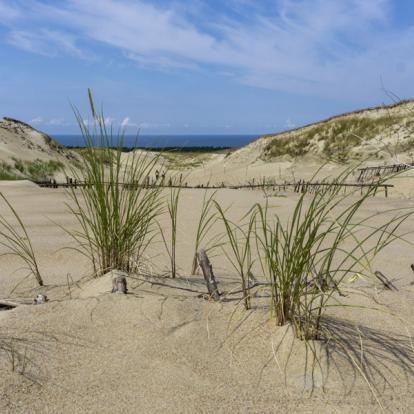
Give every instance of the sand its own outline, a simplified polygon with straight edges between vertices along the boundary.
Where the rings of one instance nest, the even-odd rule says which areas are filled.
[[[22,265],[15,257],[0,256],[0,296],[26,304],[39,292],[46,293],[50,300],[44,305],[22,305],[12,310],[0,312],[0,413],[137,413],[182,413],[239,412],[243,413],[308,412],[334,413],[381,412],[380,403],[385,412],[410,412],[414,402],[413,385],[414,352],[410,336],[413,332],[414,276],[410,268],[413,258],[411,245],[399,242],[384,250],[372,266],[395,280],[398,292],[385,291],[378,282],[374,288],[362,281],[348,287],[356,291],[344,302],[382,310],[342,308],[331,311],[327,322],[340,337],[345,349],[337,344],[310,343],[322,362],[312,370],[312,357],[305,343],[295,339],[289,326],[279,327],[270,319],[265,299],[258,297],[253,300],[253,309],[245,312],[240,303],[240,295],[229,295],[224,303],[212,303],[200,297],[206,290],[201,276],[190,276],[196,224],[201,204],[200,190],[183,190],[179,215],[177,263],[180,277],[174,281],[165,277],[168,267],[168,258],[161,242],[155,243],[147,254],[148,263],[145,274],[152,273],[155,277],[130,275],[128,296],[112,294],[110,276],[90,280],[86,277],[90,271],[87,260],[74,250],[61,250],[74,244],[60,226],[76,228],[76,221],[67,213],[65,189],[41,189],[28,182],[9,183],[1,181],[0,189],[15,207],[27,225],[32,238],[46,286],[41,289],[36,287],[33,278],[24,279],[25,271],[15,271]],[[217,197],[223,206],[231,206],[230,217],[237,221],[254,203],[266,201],[261,191],[219,190]],[[369,200],[361,213],[365,215],[403,206],[414,207],[414,202],[403,195],[407,185],[414,188],[407,177],[403,187],[393,190],[387,200],[383,194]],[[221,291],[239,289],[238,278],[224,255],[211,258]],[[267,199],[283,219],[288,219],[298,195],[287,192]],[[242,165],[228,165],[228,176],[242,181]],[[366,366],[369,383],[361,376],[351,359]],[[269,165],[253,166],[258,176],[270,173]],[[413,220],[407,222],[405,230],[414,231]],[[311,162],[306,167],[311,171],[314,166]],[[21,356],[13,362],[12,354]],[[414,243],[414,234],[407,237]]]
[[[92,280],[89,261],[72,247],[76,246],[64,229],[77,230],[76,220],[68,212],[68,198],[64,189],[42,189],[28,181],[0,182],[0,190],[13,205],[27,226],[45,283],[40,289],[15,256],[0,256],[0,299],[7,299],[22,304],[11,310],[0,310],[0,413],[7,413],[221,413],[346,413],[411,412],[414,401],[414,347],[411,338],[414,326],[414,275],[410,267],[413,262],[414,224],[412,218],[404,224],[407,242],[399,241],[387,247],[372,263],[372,270],[379,270],[391,279],[399,291],[386,291],[378,281],[345,282],[348,297],[341,299],[348,307],[331,308],[324,322],[338,337],[337,342],[303,342],[294,338],[290,325],[279,327],[270,317],[266,292],[258,291],[252,302],[252,310],[244,311],[238,294],[227,293],[240,288],[240,280],[224,254],[213,255],[211,261],[225,301],[216,304],[205,299],[206,288],[202,276],[190,276],[197,222],[200,213],[203,190],[182,189],[179,208],[177,242],[178,279],[168,278],[168,256],[159,237],[151,244],[139,273],[128,276],[129,295],[111,294],[111,275]],[[282,181],[311,178],[324,162],[312,154],[297,160],[286,156],[268,163],[259,159],[265,140],[256,142],[231,154],[213,154],[204,157],[201,165],[191,169],[171,172],[190,184],[240,184],[269,177]],[[238,222],[255,203],[268,203],[286,223],[299,196],[290,191],[285,192],[220,189],[215,196],[231,219]],[[0,128],[0,160],[10,161],[12,156],[27,160],[65,158],[46,145],[43,136],[29,127],[5,123]],[[410,170],[394,181],[388,198],[382,193],[368,200],[359,217],[373,216],[373,224],[379,226],[394,213],[385,211],[403,207],[414,208],[414,177]],[[333,177],[344,169],[343,165],[328,163],[317,177]],[[47,294],[49,300],[46,304],[33,306],[30,301],[39,293]],[[217,224],[211,233],[220,235],[222,228]],[[160,225],[168,229],[168,219],[164,217]],[[2,203],[1,213],[12,219]],[[261,280],[260,270],[254,268],[255,275]]]

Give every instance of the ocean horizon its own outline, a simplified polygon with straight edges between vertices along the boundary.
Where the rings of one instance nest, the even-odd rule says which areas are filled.
[[[236,148],[248,144],[263,134],[241,134],[237,135],[223,134],[218,135],[212,134],[208,134],[198,135],[194,134],[182,135],[126,135],[124,138],[125,142],[124,147],[150,147],[154,148],[175,147],[181,148],[190,147],[225,147]],[[51,134],[52,137],[65,146],[71,146],[80,147],[84,146],[84,140],[81,134]]]

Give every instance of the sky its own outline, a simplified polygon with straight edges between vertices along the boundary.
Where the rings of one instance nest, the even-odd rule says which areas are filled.
[[[87,87],[92,89],[96,103],[102,106],[108,124],[126,129],[127,133],[156,134],[259,134],[279,131],[316,121],[351,110],[391,103],[390,93],[401,99],[414,97],[414,1],[408,0],[83,0],[0,0],[0,115],[20,119],[48,133],[70,134],[79,132],[72,109],[73,104],[88,118]]]

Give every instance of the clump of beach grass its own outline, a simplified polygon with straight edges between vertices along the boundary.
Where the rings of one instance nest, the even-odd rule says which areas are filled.
[[[343,305],[339,299],[342,294],[343,281],[350,278],[372,278],[373,272],[371,266],[372,260],[386,247],[391,243],[402,238],[400,229],[403,224],[413,213],[413,209],[399,209],[389,210],[362,218],[362,210],[368,199],[374,195],[384,180],[379,180],[361,194],[357,190],[344,195],[342,185],[352,173],[352,169],[348,169],[329,184],[312,189],[312,193],[307,189],[300,195],[290,216],[286,223],[267,203],[264,205],[256,204],[238,224],[231,222],[218,204],[217,208],[224,224],[227,241],[231,254],[223,250],[234,269],[240,277],[245,309],[250,309],[249,277],[255,261],[268,281],[260,284],[270,286],[270,313],[278,325],[292,324],[297,337],[304,340],[320,339],[323,331],[322,322],[323,316],[330,307]],[[372,223],[373,218],[383,214],[384,222],[377,226]],[[392,213],[392,218],[386,217],[384,213]]]
[[[0,161],[0,180],[16,180],[20,178],[14,173],[11,165],[4,161]]]
[[[205,191],[203,196],[202,205],[197,227],[196,235],[194,243],[194,252],[191,270],[191,274],[195,275],[197,271],[198,265],[197,252],[202,245],[204,249],[207,252],[220,245],[220,242],[216,235],[208,240],[207,236],[211,229],[217,221],[218,217],[215,207],[215,197],[218,191],[215,191],[208,195],[208,191]]]
[[[78,110],[74,108],[75,115],[84,139],[85,149],[81,152],[82,166],[80,170],[73,169],[72,174],[81,185],[77,188],[71,187],[69,193],[72,203],[67,205],[80,224],[80,230],[69,232],[77,243],[76,249],[91,260],[95,274],[99,275],[112,269],[130,271],[132,261],[138,266],[146,249],[157,231],[156,218],[162,210],[159,186],[145,186],[157,163],[157,157],[151,157],[145,152],[132,151],[123,160],[124,131],[122,130],[115,134],[112,128],[107,126],[103,112],[98,113],[95,109],[92,95],[89,89],[89,100],[92,118],[92,122],[86,123]]]
[[[399,238],[398,231],[401,226],[413,213],[412,209],[406,210],[395,210],[392,219],[384,219],[384,224],[375,227],[370,221],[378,214],[362,218],[357,217],[368,198],[374,195],[382,180],[367,189],[364,194],[351,198],[351,195],[339,195],[341,185],[349,175],[348,171],[335,180],[331,186],[322,186],[311,195],[305,191],[299,198],[288,222],[284,224],[277,214],[269,218],[269,207],[257,205],[257,229],[256,234],[258,250],[261,265],[271,284],[271,312],[278,325],[293,324],[297,337],[307,340],[320,338],[321,321],[324,314],[330,306],[341,306],[338,296],[344,279],[355,275],[364,276],[369,279],[373,273],[370,265],[375,256],[387,246]]]
[[[177,229],[178,212],[179,202],[181,191],[181,187],[171,187],[167,201],[167,209],[169,218],[171,223],[170,246],[168,243],[161,225],[159,225],[160,233],[162,237],[164,245],[168,254],[170,259],[171,273],[171,278],[176,278],[177,273],[176,258]]]
[[[228,251],[227,253],[226,245],[223,243],[222,249],[227,258],[240,277],[244,306],[246,310],[250,309],[251,305],[249,286],[249,280],[254,262],[252,254],[252,247],[254,240],[254,234],[256,219],[256,213],[251,210],[246,215],[248,221],[247,225],[239,225],[229,220],[219,203],[215,202],[215,204],[225,228],[225,233],[227,236],[227,246],[230,246],[231,255]]]
[[[43,181],[47,179],[52,177],[57,172],[62,171],[63,167],[64,167],[63,163],[57,160],[43,160],[37,159],[33,161],[26,161],[18,159],[13,157],[14,164],[14,168],[20,172],[22,176],[31,180],[38,181]]]
[[[33,274],[39,286],[43,286],[44,284],[42,277],[40,273],[38,264],[30,238],[25,225],[17,212],[4,195],[0,191],[0,197],[14,218],[17,225],[0,213],[0,245],[6,248],[6,252],[0,255],[13,255],[21,259],[25,265],[24,269],[29,270],[29,275]]]

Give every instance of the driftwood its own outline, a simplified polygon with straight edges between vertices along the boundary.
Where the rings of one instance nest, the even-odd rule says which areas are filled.
[[[412,271],[413,271],[414,274],[414,264],[411,264],[410,266]],[[411,284],[409,285],[414,285],[414,281],[413,281],[409,283]]]
[[[246,291],[244,290],[251,290],[252,289],[261,286],[270,286],[273,284],[269,282],[259,282],[257,281],[252,284],[251,284],[243,290],[243,289],[238,290],[234,291],[227,292],[224,294],[229,295],[231,295],[243,293]]]
[[[124,276],[117,276],[112,279],[112,293],[117,293],[126,294],[128,290],[127,288],[127,284],[126,277]]]
[[[22,304],[16,302],[5,300],[0,300],[0,307],[9,308],[14,308]]]
[[[381,272],[379,271],[375,271],[375,275],[378,279],[383,285],[385,289],[396,291],[398,291],[398,290],[394,284]]]
[[[220,301],[220,294],[218,290],[214,274],[212,268],[212,266],[204,249],[200,249],[197,254],[197,257],[205,279],[210,297],[215,301]]]

